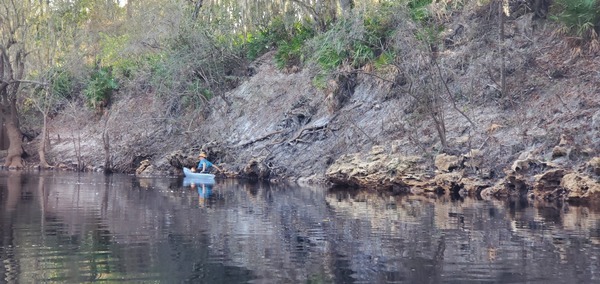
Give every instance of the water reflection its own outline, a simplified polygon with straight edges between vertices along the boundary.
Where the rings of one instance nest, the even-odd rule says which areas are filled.
[[[207,200],[211,197],[212,193],[212,189],[214,184],[214,180],[212,179],[208,180],[203,178],[197,178],[185,177],[183,181],[184,188],[189,186],[192,190],[196,190],[198,194],[198,203],[200,206],[204,206],[207,204]]]
[[[96,281],[230,283],[291,283],[306,282],[329,283],[354,283],[527,282],[600,282],[600,213],[586,207],[542,205],[533,206],[525,200],[503,201],[485,201],[447,197],[391,196],[373,191],[329,191],[318,188],[304,188],[227,180],[209,184],[183,179],[156,178],[140,179],[131,176],[57,173],[38,174],[2,172],[0,176],[0,282],[79,282]]]

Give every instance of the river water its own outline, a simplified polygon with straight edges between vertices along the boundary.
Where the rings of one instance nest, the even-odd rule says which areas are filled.
[[[327,190],[323,188],[273,185],[232,180],[218,180],[212,185],[193,184],[182,178],[157,178],[145,179],[124,175],[105,176],[101,174],[0,172],[0,283],[68,283],[93,281],[139,283],[452,283],[600,283],[600,213],[590,208],[570,206],[534,206],[525,201],[487,201],[447,197],[392,196],[372,191]]]

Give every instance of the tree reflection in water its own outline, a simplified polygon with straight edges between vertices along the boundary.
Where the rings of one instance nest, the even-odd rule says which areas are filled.
[[[0,176],[0,251],[2,282],[76,282],[99,281],[227,283],[253,282],[282,283],[313,282],[324,283],[383,282],[428,283],[473,281],[480,282],[519,282],[530,281],[561,282],[592,282],[600,279],[599,255],[600,251],[600,214],[589,207],[540,204],[534,206],[526,200],[488,201],[448,196],[395,196],[373,191],[331,190],[220,179],[214,184],[189,183],[175,178],[138,178],[122,175],[108,176],[93,174],[2,172]]]

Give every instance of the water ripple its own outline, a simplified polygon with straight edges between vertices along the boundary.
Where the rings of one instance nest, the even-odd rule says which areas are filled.
[[[2,277],[0,281],[9,283],[62,282],[76,283],[97,281],[118,282],[268,283],[502,283],[529,282],[566,283],[570,281],[592,283],[600,280],[600,233],[600,214],[588,208],[571,207],[567,210],[539,209],[522,202],[514,204],[466,199],[458,201],[438,198],[388,196],[372,191],[329,191],[317,188],[303,188],[228,180],[216,183],[210,194],[202,195],[176,179],[163,178],[141,179],[129,176],[79,175],[62,173],[58,176],[31,175],[17,183],[11,181],[0,193],[0,254]],[[8,178],[8,173],[0,173],[0,184]]]

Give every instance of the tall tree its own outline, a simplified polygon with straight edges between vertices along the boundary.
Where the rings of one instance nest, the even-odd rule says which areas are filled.
[[[0,108],[0,116],[6,128],[9,141],[9,147],[7,156],[4,165],[10,168],[19,168],[23,167],[22,158],[23,151],[22,144],[22,133],[19,127],[19,122],[17,110],[17,99],[24,76],[25,68],[25,61],[28,53],[26,49],[25,39],[28,32],[27,16],[33,4],[28,0],[0,0]]]

